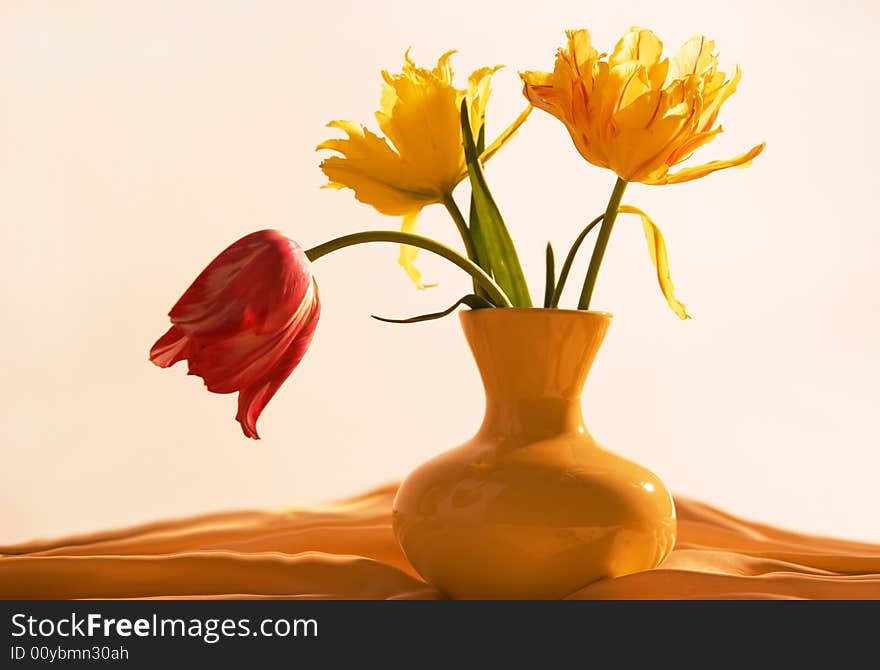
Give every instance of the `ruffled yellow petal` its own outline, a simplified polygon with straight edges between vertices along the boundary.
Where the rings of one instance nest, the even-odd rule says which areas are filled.
[[[641,217],[644,231],[648,244],[648,248],[652,263],[656,270],[659,286],[672,310],[683,320],[691,318],[686,311],[685,305],[676,299],[669,269],[667,252],[665,242],[661,232],[648,215],[638,208],[628,205],[621,205],[618,210],[619,213],[628,214],[635,214]]]
[[[532,105],[553,115],[565,124],[577,149],[585,159],[601,167],[608,167],[600,142],[589,127],[591,120],[589,107],[592,102],[591,95],[594,89],[593,71],[604,63],[599,62],[599,53],[591,46],[589,33],[585,30],[567,31],[568,45],[558,52],[553,72],[526,71],[520,73],[524,94]]]
[[[650,90],[628,103],[613,115],[613,122],[619,132],[648,129],[658,114],[660,103],[660,98],[663,94],[663,90]]]
[[[658,63],[662,52],[662,43],[652,31],[633,27],[620,39],[608,61],[612,67],[619,64],[635,61],[645,66],[650,67]]]
[[[643,181],[647,170],[651,169],[658,163],[665,166],[663,160],[668,152],[669,143],[667,139],[689,131],[689,113],[675,114],[670,112],[654,121],[648,128],[638,128],[622,132],[615,138],[610,166],[617,174],[628,181]]]
[[[438,64],[432,71],[435,77],[447,85],[452,85],[454,74],[451,65],[451,56],[458,52],[455,50],[449,50],[438,59]],[[416,66],[408,56],[408,50],[407,53],[407,60],[414,69]]]
[[[480,68],[472,73],[468,80],[467,96],[469,107],[469,115],[472,132],[476,135],[485,122],[485,112],[491,90],[490,86],[492,77],[502,66]]]
[[[334,121],[327,125],[345,131],[348,138],[327,140],[318,146],[318,150],[327,149],[339,152],[343,156],[333,156],[322,161],[320,167],[330,181],[329,186],[335,188],[349,187],[353,190],[357,199],[373,206],[383,214],[395,216],[404,215],[429,203],[441,201],[443,194],[428,187],[414,177],[400,157],[388,144],[385,139],[350,121]]]
[[[710,130],[716,119],[721,106],[736,90],[742,75],[741,69],[737,64],[734,75],[730,80],[725,81],[725,73],[717,73],[717,75],[722,82],[717,88],[707,88],[704,92],[703,97],[704,105],[699,122],[700,130]]]
[[[567,30],[566,34],[568,42],[566,51],[560,51],[559,57],[567,60],[571,65],[575,72],[582,75],[588,74],[593,63],[599,56],[598,51],[592,46],[590,33],[585,29]]]
[[[527,71],[519,73],[524,85],[523,92],[530,104],[549,113],[564,122],[570,121],[570,91],[561,86],[557,86],[554,73]]]
[[[755,157],[759,155],[765,147],[766,143],[761,143],[745,153],[728,160],[720,160],[712,161],[703,165],[683,169],[671,174],[667,174],[661,180],[644,183],[658,184],[673,184],[686,182],[703,177],[713,172],[732,167],[747,167]]]
[[[484,119],[492,75],[501,66],[480,68],[470,75],[467,89],[458,89],[453,84],[454,73],[451,64],[452,51],[443,54],[434,69],[418,68],[407,50],[400,73],[383,72],[383,86],[380,109],[375,116],[384,137],[373,133],[360,125],[347,121],[334,121],[329,126],[345,131],[347,138],[326,140],[317,148],[340,153],[323,161],[320,166],[329,179],[328,188],[352,188],[358,200],[371,205],[384,214],[396,216],[411,215],[429,204],[442,202],[467,174],[460,127],[460,105],[467,96],[474,131],[478,130]],[[511,137],[523,119],[519,120],[492,145],[493,153]]]
[[[676,55],[670,61],[667,82],[684,78],[690,75],[702,74],[717,64],[717,59],[713,53],[715,42],[701,35],[696,35],[683,45]]]
[[[384,109],[375,115],[380,128],[396,149],[402,163],[413,179],[431,187],[437,193],[450,193],[461,177],[462,154],[460,135],[460,124],[457,107],[461,98],[461,93],[433,71],[410,67],[399,75],[384,74],[386,85],[382,101]],[[438,65],[439,72],[448,69],[448,65]]]
[[[719,134],[723,132],[723,128],[719,126],[712,130],[691,135],[686,141],[674,150],[666,160],[667,167],[664,173],[668,171],[668,164],[675,164],[687,160],[696,149],[710,142]]]
[[[601,119],[605,120],[605,124],[609,131],[611,130],[610,122],[614,114],[627,105],[646,91],[646,87],[639,76],[643,68],[638,62],[632,61],[608,69],[607,79],[601,87],[597,86],[590,104],[591,110]]]

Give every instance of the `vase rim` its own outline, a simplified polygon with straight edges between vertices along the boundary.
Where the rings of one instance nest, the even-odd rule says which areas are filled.
[[[549,314],[570,315],[576,315],[598,317],[609,319],[613,318],[613,313],[600,310],[587,310],[533,307],[495,307],[473,310],[465,310],[460,312],[461,318],[469,318],[481,314],[485,314],[493,312],[506,313],[536,313],[541,312]]]

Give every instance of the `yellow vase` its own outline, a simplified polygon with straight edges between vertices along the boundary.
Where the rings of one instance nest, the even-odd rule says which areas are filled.
[[[404,480],[393,503],[393,522],[397,538],[411,565],[431,584],[450,597],[494,599],[552,599],[564,597],[597,580],[654,568],[669,554],[675,541],[676,524],[673,500],[661,480],[650,471],[601,447],[587,431],[582,418],[580,395],[589,370],[611,320],[611,314],[570,310],[509,308],[463,311],[460,320],[482,376],[487,398],[484,422],[474,439],[421,465]]]

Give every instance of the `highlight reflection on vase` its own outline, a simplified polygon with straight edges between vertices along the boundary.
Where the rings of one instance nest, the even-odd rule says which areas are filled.
[[[484,422],[474,439],[421,465],[402,483],[394,502],[393,520],[396,535],[406,556],[423,578],[447,595],[459,598],[561,598],[601,578],[621,576],[658,566],[674,547],[676,528],[673,500],[662,481],[652,472],[601,447],[585,429],[579,395],[612,317],[602,312],[529,309],[486,309],[461,312],[461,322],[483,379],[487,397]]]

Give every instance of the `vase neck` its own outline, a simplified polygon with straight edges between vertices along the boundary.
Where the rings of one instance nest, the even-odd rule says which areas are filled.
[[[516,437],[518,442],[525,444],[566,433],[585,433],[586,429],[582,414],[580,397],[572,399],[556,398],[496,398],[487,395],[485,415],[479,433],[486,435]]]
[[[591,365],[604,337],[611,317],[605,313],[542,309],[487,309],[462,313],[462,324],[479,369],[486,392],[486,412],[481,432],[519,438],[517,442],[525,443],[568,432],[585,432],[581,409],[580,396]]]

